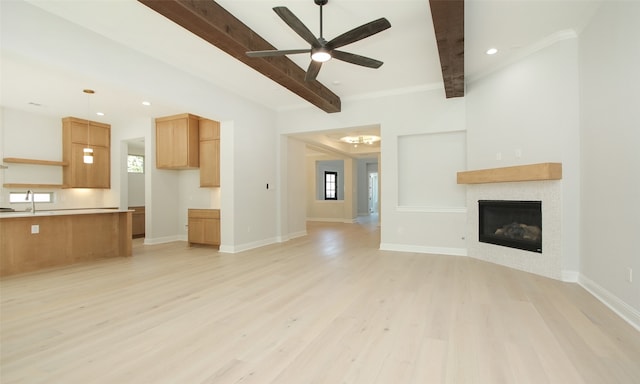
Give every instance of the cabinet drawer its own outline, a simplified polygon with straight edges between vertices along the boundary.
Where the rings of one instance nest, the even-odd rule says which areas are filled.
[[[220,217],[220,210],[216,209],[188,209],[188,218],[194,218],[215,219],[219,219]]]
[[[189,244],[197,244],[220,245],[220,228],[219,209],[188,209],[188,240]]]

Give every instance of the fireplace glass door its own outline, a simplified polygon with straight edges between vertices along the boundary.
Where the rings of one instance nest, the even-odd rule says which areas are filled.
[[[516,201],[494,200],[479,200],[479,241],[481,242],[510,247],[535,252],[542,253],[542,222],[541,201]]]

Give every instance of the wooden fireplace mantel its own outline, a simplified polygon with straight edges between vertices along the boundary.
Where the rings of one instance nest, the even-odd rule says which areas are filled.
[[[562,163],[541,163],[527,165],[485,169],[480,170],[457,172],[457,184],[476,184],[489,183],[510,182],[531,181],[554,180],[562,179]]]

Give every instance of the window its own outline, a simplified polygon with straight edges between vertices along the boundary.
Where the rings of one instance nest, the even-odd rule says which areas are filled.
[[[324,175],[325,195],[325,200],[337,200],[337,182],[338,176],[337,172],[329,171],[325,171]]]
[[[31,202],[31,199],[34,198],[35,202],[42,203],[53,203],[53,192],[33,192],[33,195],[30,194],[28,198],[26,191],[24,192],[10,192],[9,197],[9,203],[22,203]]]
[[[144,156],[138,155],[128,155],[127,160],[127,164],[128,172],[131,173],[144,173]]]
[[[314,177],[315,197],[317,201],[342,201],[344,198],[344,171],[344,160],[332,159],[334,160],[317,160],[315,163],[315,173]]]

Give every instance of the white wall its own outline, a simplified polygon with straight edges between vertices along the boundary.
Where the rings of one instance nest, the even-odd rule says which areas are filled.
[[[307,234],[306,225],[306,217],[297,214],[297,212],[306,211],[307,193],[306,185],[309,178],[307,173],[306,150],[306,144],[300,141],[289,138],[286,136],[281,136],[281,152],[283,156],[280,158],[281,168],[278,185],[282,186],[280,189],[280,208],[279,237],[280,241],[284,241],[296,237],[302,236]]]
[[[4,159],[4,108],[0,106],[0,159]],[[5,177],[5,166],[6,166],[2,160],[0,160],[0,164],[3,166],[0,169],[0,188],[3,188]],[[0,207],[5,207],[5,205],[8,205],[8,201],[5,198],[4,193],[4,189],[0,189]]]
[[[278,114],[277,124],[281,134],[338,129],[346,127],[380,125],[382,143],[380,164],[381,230],[381,248],[417,252],[431,252],[453,254],[464,254],[466,245],[464,238],[465,234],[466,212],[464,207],[425,207],[405,209],[398,206],[398,182],[397,173],[398,167],[397,138],[404,135],[459,131],[465,131],[465,100],[460,98],[456,99],[446,99],[443,90],[438,87],[409,90],[402,94],[389,94],[373,99],[343,100],[342,112],[335,114],[327,114],[314,108],[310,108],[282,111]],[[441,162],[459,161],[457,154],[451,158],[443,157]],[[357,207],[353,206],[354,216],[357,212]],[[304,215],[305,211],[297,214]]]
[[[576,140],[578,136],[578,41],[575,34],[565,34],[550,45],[499,71],[468,84],[466,97],[467,103],[468,169],[479,169],[556,161],[563,162],[563,169],[569,178],[577,172],[576,164],[578,160]],[[501,159],[497,160],[497,154],[501,154]]]
[[[307,202],[306,218],[310,221],[328,221],[354,223],[359,215],[369,215],[368,208],[368,171],[372,166],[377,172],[377,159],[369,159],[337,158],[328,154],[314,153],[300,158],[308,163],[307,170],[310,174],[310,178],[307,182],[308,190],[306,194]],[[324,200],[324,171],[333,171],[338,172],[338,200]]]
[[[578,39],[570,33],[546,47],[499,71],[471,83],[467,86],[467,122],[468,166],[469,170],[548,162],[561,162],[563,169],[563,177],[561,182],[561,211],[562,229],[561,269],[567,273],[576,273],[579,268],[579,242],[578,238],[580,193],[579,132]],[[468,202],[468,209],[477,209],[477,202]],[[556,271],[553,275],[558,276],[561,271]]]
[[[590,24],[583,32],[580,39],[581,125],[580,139],[581,149],[582,192],[581,205],[581,282],[589,289],[608,303],[640,329],[640,253],[638,245],[638,231],[640,227],[640,99],[640,45],[638,41],[640,34],[640,2],[610,2],[603,5]],[[628,282],[629,268],[634,270],[633,282]]]
[[[279,188],[276,184],[277,178],[277,157],[279,144],[274,122],[274,113],[266,110],[260,111],[246,109],[245,113],[238,113],[234,123],[234,147],[228,147],[221,141],[223,156],[225,150],[232,152],[232,164],[234,181],[233,190],[229,191],[228,183],[222,184],[224,180],[221,180],[221,197],[223,204],[222,209],[226,210],[224,202],[228,197],[228,193],[232,193],[234,201],[233,210],[235,225],[234,229],[236,250],[252,248],[278,241],[277,219],[278,193]],[[221,163],[224,168],[229,165]],[[267,184],[274,187],[267,188]]]
[[[307,164],[306,168],[306,172],[309,176],[306,183],[307,187],[306,195],[306,211],[304,216],[306,220],[313,221],[340,222],[352,223],[355,218],[354,213],[351,209],[351,205],[354,200],[353,193],[353,175],[351,171],[352,159],[338,159],[334,156],[328,154],[314,153],[312,154],[305,154],[301,159]],[[326,200],[322,197],[318,197],[324,195],[324,171],[334,171],[338,172],[338,200]],[[299,217],[301,212],[297,212]]]

